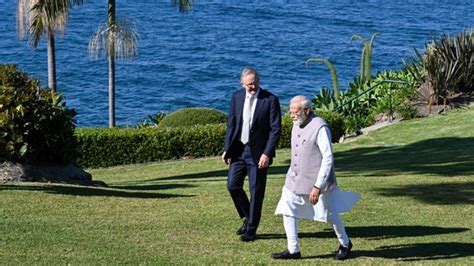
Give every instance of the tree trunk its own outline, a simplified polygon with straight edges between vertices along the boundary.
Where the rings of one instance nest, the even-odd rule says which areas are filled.
[[[47,48],[48,58],[48,87],[53,91],[57,91],[56,84],[56,75],[55,54],[55,43],[54,32],[51,28],[48,32],[48,44]]]
[[[108,0],[108,24],[109,30],[108,43],[109,49],[108,53],[109,69],[109,128],[115,127],[115,30],[116,18],[115,20],[116,12],[116,0]]]
[[[109,63],[109,92],[109,128],[111,128],[115,127],[115,57],[114,53],[110,54],[109,55],[108,61]],[[113,44],[109,51],[114,52],[114,47]]]

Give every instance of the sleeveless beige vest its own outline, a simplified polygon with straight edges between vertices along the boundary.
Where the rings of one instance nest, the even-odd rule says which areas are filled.
[[[296,194],[310,194],[319,172],[322,160],[322,155],[317,144],[317,136],[320,129],[324,126],[328,126],[326,122],[322,119],[311,114],[310,121],[302,129],[298,126],[293,126],[291,140],[291,164],[286,176],[285,187]],[[330,171],[330,175],[328,178],[326,183],[322,185],[321,190],[322,192],[330,190],[337,186],[336,181],[334,166],[333,164]]]

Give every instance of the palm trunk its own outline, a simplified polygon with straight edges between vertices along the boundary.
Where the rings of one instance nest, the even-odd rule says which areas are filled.
[[[108,53],[109,67],[109,128],[115,127],[115,30],[116,18],[115,20],[116,12],[116,0],[108,0],[108,17],[109,37],[108,41],[109,49]]]
[[[108,60],[109,66],[109,91],[108,89],[109,95],[109,128],[111,128],[115,127],[115,57],[114,53],[113,53],[111,54],[110,54]],[[110,49],[112,53],[114,50],[113,44],[111,48]]]
[[[48,35],[48,44],[47,48],[48,58],[48,84],[49,88],[53,91],[56,91],[56,75],[55,54],[55,44],[54,31],[50,28]]]

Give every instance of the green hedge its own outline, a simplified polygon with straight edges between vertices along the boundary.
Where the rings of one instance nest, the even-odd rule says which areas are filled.
[[[82,167],[104,167],[123,164],[140,163],[187,157],[201,157],[221,154],[223,150],[223,144],[225,132],[225,124],[217,124],[215,125],[199,125],[187,128],[173,128],[158,130],[155,128],[143,128],[139,129],[127,128],[118,129],[98,128],[84,128],[76,130],[76,135],[79,145],[79,155],[76,162]]]
[[[223,150],[223,144],[225,135],[226,125],[222,124],[206,125],[198,125],[190,127],[168,128],[164,129],[148,128],[87,128],[77,129],[75,134],[78,140],[79,146],[79,155],[76,162],[82,167],[94,168],[125,164],[140,163],[189,157],[202,157],[219,155]],[[291,136],[292,122],[289,116],[285,115],[282,119],[282,132],[278,148],[289,148],[291,144]],[[331,128],[338,123],[333,122],[338,120],[333,117],[327,116],[326,118]],[[336,132],[344,132],[342,129]]]

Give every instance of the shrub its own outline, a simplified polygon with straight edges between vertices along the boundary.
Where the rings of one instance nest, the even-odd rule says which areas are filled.
[[[317,114],[325,120],[331,130],[331,140],[333,143],[337,143],[342,136],[344,135],[345,131],[345,127],[343,118],[339,113],[335,112],[321,112]]]
[[[181,109],[167,115],[159,122],[158,127],[160,129],[171,127],[185,127],[197,125],[215,124],[224,123],[227,121],[227,115],[223,112],[210,108],[184,108],[186,109]]]
[[[0,65],[0,160],[31,163],[40,162],[46,162],[67,163],[73,160],[76,153],[76,141],[74,137],[75,122],[74,117],[76,113],[73,109],[66,108],[61,95],[48,89],[42,89],[38,80],[28,78],[28,74],[18,71],[15,65]]]
[[[225,124],[217,124],[215,125],[198,125],[190,127],[167,128],[161,130],[154,128],[142,128],[138,129],[130,128],[85,128],[79,129],[75,132],[79,142],[79,156],[76,162],[83,167],[103,167],[123,164],[140,163],[187,157],[200,157],[220,154],[223,150],[223,145],[225,133]]]
[[[334,143],[339,141],[340,137],[344,135],[344,124],[343,119],[341,115],[335,112],[316,112],[316,114],[322,118],[327,122],[330,129],[331,129],[332,141]],[[280,140],[278,148],[291,148],[291,134],[293,123],[291,118],[288,113],[282,116],[282,128]]]
[[[420,84],[418,79],[412,75],[412,73],[405,68],[405,69],[398,71],[386,71],[378,73],[374,79],[374,83],[378,83],[375,89],[375,96],[378,99],[372,107],[372,115],[376,115],[380,113],[384,113],[391,115],[397,114],[405,119],[410,119],[416,117],[416,110],[411,103],[416,95],[416,89]],[[383,82],[388,80],[401,81],[406,83]]]
[[[291,134],[293,123],[291,118],[288,113],[287,113],[282,116],[282,118],[281,133],[278,148],[290,148],[291,146]]]

